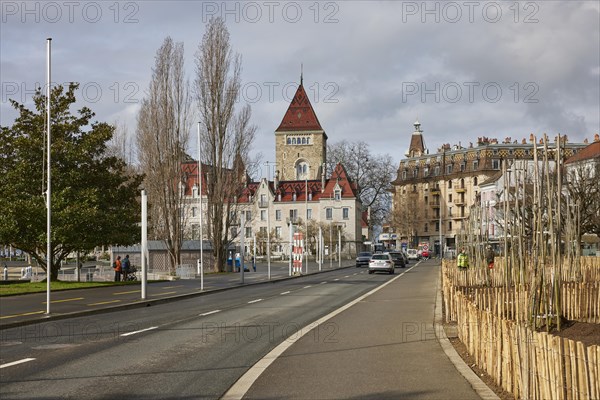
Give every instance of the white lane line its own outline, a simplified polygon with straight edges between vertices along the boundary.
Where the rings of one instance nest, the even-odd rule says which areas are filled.
[[[280,293],[280,295],[285,295],[291,293],[291,291],[288,291]]]
[[[4,368],[9,367],[27,362],[35,360],[35,358],[26,358],[20,360],[0,365],[0,369]]]
[[[255,300],[249,301],[248,304],[251,304],[259,302],[263,300],[264,299],[257,299]]]
[[[335,279],[333,280],[335,281],[339,281],[341,279],[337,278]]]
[[[320,325],[356,304],[390,284],[404,275],[407,270],[368,292],[316,321],[302,328],[293,335],[289,337],[271,351],[254,365],[243,375],[238,380],[225,394],[221,399],[224,400],[240,400],[245,395],[252,385],[269,366],[286,350],[301,338]],[[413,268],[418,265],[417,263]]]
[[[347,275],[345,276],[343,277],[345,278],[349,278],[351,276]]]
[[[200,314],[199,316],[205,316],[217,313],[221,311],[222,310],[214,310],[212,311]]]
[[[153,327],[152,327],[136,331],[126,333],[119,335],[123,337],[132,335],[140,333],[151,330],[156,329],[159,327],[157,326]]]
[[[308,285],[304,287],[302,288],[305,289],[312,287],[311,285]]]
[[[320,282],[320,284],[325,284],[328,282],[326,281],[322,281],[324,282]]]

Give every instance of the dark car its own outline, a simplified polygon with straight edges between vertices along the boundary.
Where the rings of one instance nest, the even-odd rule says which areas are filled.
[[[356,267],[364,266],[368,266],[370,260],[372,256],[372,252],[360,252],[357,257],[356,260]]]
[[[399,267],[403,268],[406,266],[405,259],[403,253],[398,251],[393,251],[395,252],[389,252],[389,253],[392,258],[394,262],[395,267]]]

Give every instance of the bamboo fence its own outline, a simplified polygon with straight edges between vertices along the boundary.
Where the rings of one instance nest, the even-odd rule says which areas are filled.
[[[514,395],[516,399],[600,399],[600,346],[595,345],[586,347],[583,343],[541,332],[533,331],[524,324],[500,317],[492,311],[482,310],[465,295],[459,291],[455,297],[458,319],[458,334],[460,339],[466,346],[468,351],[475,359],[478,366],[483,369],[494,379],[495,383]]]

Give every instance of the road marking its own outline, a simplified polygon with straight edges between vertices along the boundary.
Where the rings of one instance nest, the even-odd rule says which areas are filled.
[[[335,281],[339,281],[341,279],[337,278],[335,279],[333,280]]]
[[[295,335],[290,336],[255,364],[243,375],[239,378],[236,382],[224,395],[221,399],[227,400],[242,399],[253,384],[268,367],[291,346],[301,338],[317,327],[344,311],[351,307],[390,284],[404,275],[405,271],[379,286],[343,306],[335,310],[316,321],[298,330]]]
[[[20,360],[0,365],[0,369],[16,365],[31,361],[35,360],[35,358],[26,358]]]
[[[325,284],[328,282],[326,281],[322,281],[324,282],[320,282],[320,284]]]
[[[92,306],[108,304],[121,302],[121,300],[113,300],[111,301],[107,301],[94,303],[88,304],[88,306]]]
[[[157,296],[163,296],[171,294],[175,294],[178,292],[174,291],[171,291],[173,292],[168,292],[156,294],[151,295],[152,297]]]
[[[205,316],[217,313],[221,311],[222,310],[214,310],[212,311],[200,314],[199,316]]]
[[[343,277],[345,278],[349,278],[351,276],[347,275],[345,276]]]
[[[119,335],[123,337],[132,335],[140,333],[151,330],[159,328],[156,326],[154,327],[152,327],[136,331],[126,333]]]
[[[82,297],[78,297],[80,298],[73,298],[69,299],[57,300],[51,301],[51,303],[58,303],[74,301],[81,300],[85,299]],[[42,304],[47,304],[47,302],[43,302]]]
[[[255,300],[249,301],[248,304],[251,304],[259,302],[263,300],[264,299],[257,299]]]
[[[14,318],[15,317],[32,315],[45,313],[45,311],[35,311],[37,312],[32,312],[19,314],[9,315],[0,317],[0,319]]]
[[[304,287],[302,288],[305,289],[312,287],[311,285],[308,285]]]
[[[288,291],[280,293],[282,295],[288,294],[292,292],[291,291]]]
[[[129,291],[123,292],[118,292],[112,294],[114,295],[119,295],[135,293],[141,292],[141,288],[140,290]]]
[[[174,285],[176,286],[172,286],[162,287],[162,289],[170,289],[175,288],[182,287],[185,285]]]

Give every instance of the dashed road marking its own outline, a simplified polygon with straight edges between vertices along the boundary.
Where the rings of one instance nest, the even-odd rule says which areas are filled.
[[[24,316],[32,315],[45,313],[45,311],[35,311],[37,312],[33,312],[18,314],[3,316],[1,316],[0,319],[4,319],[17,317]]]
[[[51,301],[51,303],[58,303],[74,301],[82,300],[85,298],[81,297],[78,297],[80,298],[72,298],[68,299],[58,300]],[[43,302],[42,304],[47,304],[47,302]]]
[[[16,365],[31,361],[35,360],[35,358],[26,358],[20,360],[0,365],[0,369]]]
[[[312,287],[311,285],[308,285],[304,287],[302,288],[305,289]]]
[[[291,291],[288,291],[280,293],[281,295],[285,295],[291,293]]]
[[[125,337],[125,336],[129,336],[140,333],[159,328],[156,326],[154,327],[152,327],[136,331],[125,333],[120,335],[120,336]]]
[[[264,299],[254,299],[256,300],[248,301],[248,304],[251,304],[259,302],[263,300]]]
[[[199,315],[200,316],[206,316],[214,314],[219,312],[222,310],[215,310],[207,312],[206,312]]]
[[[121,300],[110,300],[112,301],[107,301],[94,303],[88,304],[88,306],[92,306],[108,304],[121,302]]]
[[[114,295],[121,295],[126,294],[137,293],[141,292],[141,288],[140,290],[129,291],[123,292],[118,292],[112,294]]]

